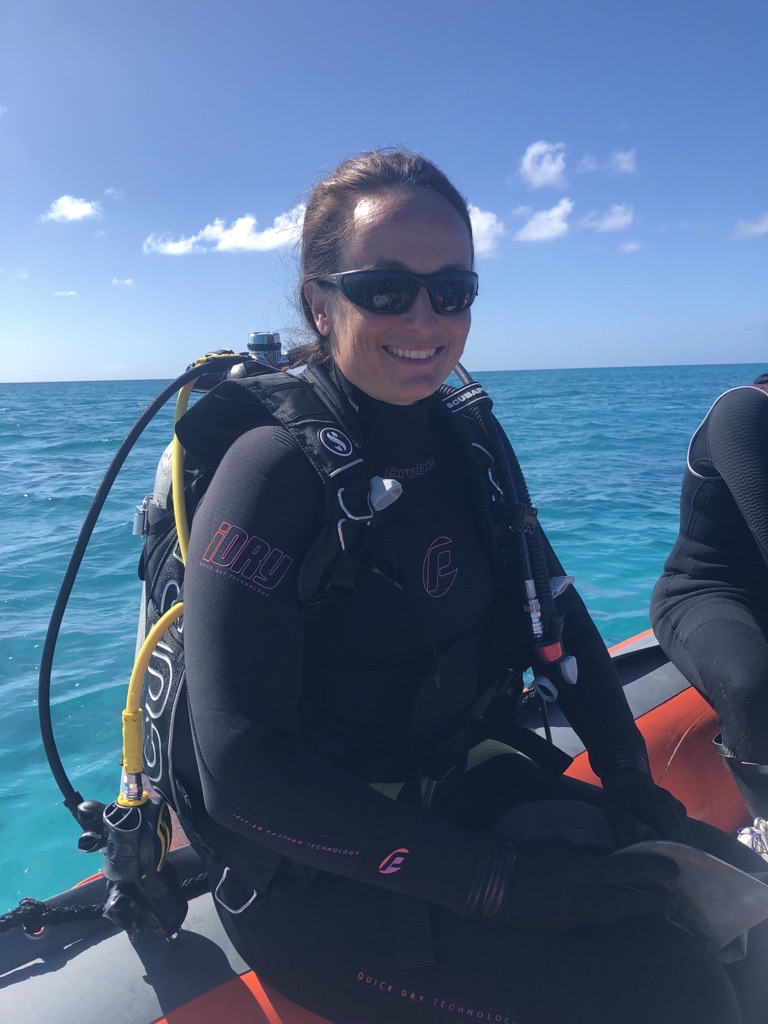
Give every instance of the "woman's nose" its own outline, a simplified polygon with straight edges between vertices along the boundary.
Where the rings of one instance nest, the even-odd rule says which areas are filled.
[[[419,290],[412,304],[406,312],[406,316],[410,326],[423,329],[432,329],[437,319],[438,314],[436,314],[432,306],[426,286],[422,285]]]

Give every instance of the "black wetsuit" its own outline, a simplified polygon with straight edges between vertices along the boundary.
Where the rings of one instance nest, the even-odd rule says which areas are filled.
[[[652,596],[651,614],[654,630],[665,652],[717,711],[723,742],[740,761],[768,765],[768,387],[745,386],[728,391],[717,400],[692,439],[681,494],[680,532]],[[768,811],[768,778],[762,796]]]
[[[497,581],[460,444],[439,422],[432,399],[405,408],[386,405],[350,391],[373,471],[403,482],[402,498],[375,519],[375,530],[352,596],[329,598],[317,612],[304,616],[297,597],[297,573],[324,519],[323,491],[318,478],[283,427],[260,427],[243,436],[229,450],[194,518],[185,583],[185,646],[190,712],[200,778],[183,777],[194,803],[204,800],[209,821],[203,830],[225,863],[250,869],[281,856],[297,867],[280,873],[273,892],[239,916],[222,915],[227,928],[246,959],[282,992],[333,1020],[356,1023],[427,1019],[513,1021],[517,1024],[644,1020],[722,1024],[740,1019],[721,968],[698,944],[657,918],[557,935],[471,921],[498,863],[499,841],[488,833],[502,811],[524,801],[572,794],[599,803],[600,791],[571,780],[552,780],[518,756],[499,757],[484,764],[429,814],[376,790],[361,764],[426,745],[456,721],[503,665],[529,663],[529,642],[524,620],[513,615],[505,643],[494,645]],[[567,648],[579,659],[579,683],[560,700],[598,770],[616,756],[641,752],[643,747],[601,639],[573,588],[565,598]],[[436,964],[403,968],[403,927],[392,920],[414,898],[430,903]],[[684,1016],[692,996],[672,990],[681,972],[697,978],[696,1017]],[[655,989],[650,992],[632,962],[651,956]],[[580,1007],[571,1003],[576,985],[584,987]]]

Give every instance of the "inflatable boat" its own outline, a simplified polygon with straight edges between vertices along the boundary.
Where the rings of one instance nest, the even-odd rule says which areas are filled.
[[[202,863],[183,841],[168,855],[191,896],[187,917],[177,937],[169,942],[158,932],[147,931],[133,941],[99,914],[107,896],[105,880],[99,874],[41,904],[26,902],[0,922],[0,1020],[23,1024],[211,1024],[333,1024],[279,995],[250,970],[231,945],[221,925],[210,892],[200,892]],[[646,738],[654,779],[684,801],[690,814],[732,833],[750,817],[732,780],[711,745],[717,729],[714,713],[665,657],[650,630],[610,649],[633,713]],[[597,784],[579,740],[553,707],[548,716],[553,742],[575,757],[568,774]],[[521,722],[543,734],[538,701],[523,702]]]

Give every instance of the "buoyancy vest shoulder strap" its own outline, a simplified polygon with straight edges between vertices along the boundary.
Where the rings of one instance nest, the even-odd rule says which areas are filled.
[[[445,384],[440,390],[436,410],[447,429],[453,432],[464,449],[466,463],[469,469],[471,489],[475,500],[475,507],[481,527],[488,556],[494,568],[498,583],[503,581],[509,555],[503,508],[503,493],[498,481],[497,457],[485,435],[470,416],[464,414],[462,405],[451,406],[461,392]]]
[[[562,642],[564,619],[555,600],[542,531],[517,457],[505,432],[492,412],[493,403],[483,388],[459,367],[461,377],[468,380],[460,389],[454,389],[444,384],[440,391],[444,407],[453,415],[457,426],[466,431],[468,422],[473,419],[482,432],[494,460],[496,476],[489,472],[489,480],[496,490],[492,502],[502,519],[500,554],[501,578],[514,562],[508,557],[516,545],[523,567],[525,605],[533,642],[534,663],[548,700],[554,700],[562,684],[573,685],[577,680],[576,660],[566,652]],[[558,580],[561,591],[574,581],[565,575]]]
[[[499,450],[497,437],[481,427],[471,412],[473,406],[482,402],[488,406],[488,416],[493,403],[483,388],[477,383],[459,388],[443,385],[439,391],[441,416],[464,446],[478,504],[478,513],[491,547],[491,554],[499,585],[508,588],[510,581],[510,568],[521,570],[518,547],[514,542],[513,532],[524,532],[536,526],[536,509],[532,509],[515,494],[508,494],[503,471],[504,453]],[[499,425],[499,434],[506,436]]]
[[[312,385],[316,377],[308,374],[298,377],[284,372],[258,367],[247,376],[225,380],[200,399],[182,418],[176,426],[176,432],[184,447],[208,468],[214,469],[235,440],[250,429],[269,422],[278,422],[289,431],[320,475],[336,476],[362,457],[361,442],[350,422],[342,422],[340,407],[330,408],[329,391]]]
[[[353,589],[357,550],[365,529],[374,513],[369,496],[372,475],[367,463],[357,427],[345,407],[344,400],[323,366],[310,365],[301,377],[255,365],[248,376],[225,380],[203,397],[178,422],[176,432],[184,447],[212,473],[232,443],[251,428],[272,422],[284,426],[317,473],[325,489],[325,509],[324,526],[305,559],[298,576],[301,603],[307,608],[325,589],[348,590]]]

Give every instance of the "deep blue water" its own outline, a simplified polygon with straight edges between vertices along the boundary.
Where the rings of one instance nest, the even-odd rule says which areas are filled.
[[[751,381],[765,366],[713,366],[478,373],[518,453],[534,503],[563,563],[573,576],[608,645],[646,629],[649,594],[676,534],[678,499],[688,440],[716,396],[729,387]],[[130,426],[163,387],[159,381],[0,384],[0,517],[4,571],[0,577],[0,764],[0,914],[26,896],[45,897],[100,869],[100,858],[76,851],[78,828],[63,806],[42,751],[37,718],[37,674],[49,617],[78,532],[106,468]],[[120,717],[133,658],[140,586],[136,572],[141,542],[130,531],[134,506],[151,490],[156,462],[171,435],[172,409],[168,406],[146,431],[120,473],[90,544],[65,617],[53,667],[52,705],[55,735],[65,770],[84,797],[110,802],[119,782]]]

